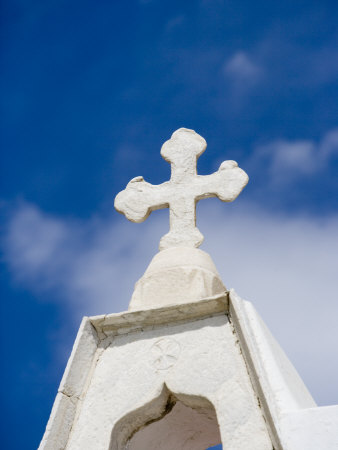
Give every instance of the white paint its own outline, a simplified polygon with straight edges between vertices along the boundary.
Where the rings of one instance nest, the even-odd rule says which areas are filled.
[[[150,428],[144,427],[147,422],[160,418],[171,394],[183,405],[180,409],[185,411],[184,417],[174,414],[151,428],[161,448],[166,448],[160,438],[168,431],[167,426],[182,423],[182,428],[177,430],[178,436],[187,437],[196,428],[188,426],[188,417],[201,413],[201,428],[209,446],[214,444],[208,440],[210,429],[215,426],[214,418],[205,424],[203,417],[206,413],[212,418],[212,406],[215,410],[224,449],[272,449],[272,443],[276,450],[336,450],[338,438],[338,406],[317,408],[298,375],[249,302],[244,302],[231,290],[229,311],[227,294],[193,303],[93,317],[83,321],[54,406],[40,449],[120,450],[132,435],[131,445],[145,445]],[[227,319],[227,313],[231,319],[231,324]]]
[[[196,163],[198,158],[206,148],[206,141],[193,130],[181,128],[172,134],[172,138],[164,143],[161,150],[162,157],[171,164],[171,180],[155,187],[147,182],[140,176],[133,179],[129,182],[125,190],[120,192],[115,199],[115,208],[133,222],[143,222],[153,210],[170,207],[170,231],[160,240],[160,250],[168,248],[181,246],[190,247],[198,247],[204,238],[196,226],[196,203],[203,198],[216,197],[225,202],[231,202],[237,197],[248,182],[248,175],[239,167],[235,161],[224,161],[214,174],[203,176],[197,175]]]
[[[91,322],[96,330],[99,337],[103,339],[109,336],[115,336],[143,330],[145,327],[156,327],[164,325],[170,326],[175,323],[187,321],[192,321],[218,314],[224,314],[228,312],[228,294],[224,292],[220,295],[209,298],[196,302],[178,305],[172,305],[156,308],[111,314],[92,317]]]
[[[338,405],[334,406],[311,408],[283,412],[280,421],[280,425],[283,435],[283,446],[288,450],[297,450],[301,449],[312,450],[334,450],[338,449]]]
[[[92,324],[88,317],[84,317],[81,323],[73,348],[72,352],[59,387],[57,396],[52,409],[51,415],[47,424],[45,433],[38,449],[49,450],[63,449],[66,446],[71,428],[73,424],[79,400],[85,389],[92,364],[95,362],[95,355],[97,351],[99,340]]]
[[[202,198],[217,196],[224,201],[234,200],[248,181],[247,175],[232,161],[224,162],[215,174],[201,177],[196,174],[196,160],[206,147],[205,140],[191,130],[180,129],[162,146],[161,155],[172,164],[172,180],[159,186],[152,186],[140,177],[131,181],[125,190],[116,197],[115,206],[131,220],[142,221],[155,209],[170,206],[170,232],[161,239],[161,252],[154,257],[144,275],[137,284],[130,305],[130,312],[85,318],[81,326],[54,405],[40,449],[95,450],[146,450],[181,448],[187,450],[199,450],[222,441],[224,450],[303,450],[336,450],[338,438],[338,407],[318,408],[295,370],[250,303],[241,300],[233,291],[227,292],[209,255],[195,248],[201,243],[202,237],[195,225],[195,203]]]
[[[211,297],[221,295],[225,293],[226,289],[221,280],[216,268],[209,255],[201,250],[189,247],[174,247],[162,251],[155,255],[145,273],[140,280],[136,283],[134,292],[129,306],[129,310],[138,310],[152,308],[169,305],[189,303]]]
[[[282,410],[303,408],[317,406],[295,369],[266,326],[255,310],[251,303],[241,300],[234,290],[230,290],[230,295],[231,315],[234,319],[234,324],[238,329],[238,333],[243,344],[247,346],[247,353],[251,358],[256,371],[256,377],[259,377],[264,390],[267,393],[273,392],[274,396],[267,400],[270,402],[270,408],[277,417]]]
[[[255,310],[252,304],[239,298],[235,291],[231,289],[229,297],[230,314],[233,321],[256,393],[261,402],[263,413],[269,428],[271,438],[276,449],[293,450],[336,450],[338,446],[338,406],[322,407],[317,407],[313,399],[295,369],[266,326]]]
[[[124,448],[123,444],[110,447],[112,432],[116,424],[134,411],[139,411],[132,419],[124,423],[123,429],[131,434],[135,430],[151,419],[156,419],[159,415],[159,408],[156,399],[160,397],[164,386],[188,407],[189,397],[205,399],[214,405],[223,442],[229,450],[246,448],[261,450],[271,450],[272,447],[263,418],[231,325],[226,316],[222,315],[181,324],[177,324],[116,336],[101,354],[91,376],[91,382],[80,406],[80,413],[72,428],[67,447],[70,450]],[[166,338],[174,344],[174,357],[171,364],[158,365],[154,359],[153,348]],[[169,348],[167,356],[172,356]],[[145,407],[144,414],[139,410]]]

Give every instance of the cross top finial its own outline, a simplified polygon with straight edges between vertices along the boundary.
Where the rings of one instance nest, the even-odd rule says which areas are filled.
[[[160,250],[171,247],[183,246],[192,247],[199,247],[203,240],[203,236],[196,226],[196,203],[203,198],[216,197],[225,202],[233,201],[239,194],[248,182],[248,175],[239,167],[235,161],[224,161],[216,173],[204,176],[197,175],[197,160],[206,148],[206,141],[193,130],[181,128],[172,134],[171,139],[165,142],[161,149],[161,156],[171,164],[171,180],[158,185],[152,185],[144,180],[143,177],[136,177],[129,182],[125,190],[121,191],[115,198],[115,208],[133,222],[143,222],[153,210],[169,207],[170,213],[170,231],[160,240]]]
[[[197,134],[195,131],[183,128],[180,128],[172,134],[171,139],[164,143],[161,149],[161,155],[167,162],[171,163],[172,174],[171,179],[176,179],[182,177],[184,178],[190,175],[195,175],[197,170],[196,166],[198,157],[205,151],[207,144],[204,138]]]

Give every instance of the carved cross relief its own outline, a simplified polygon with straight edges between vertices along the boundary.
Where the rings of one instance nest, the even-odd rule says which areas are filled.
[[[178,246],[199,247],[203,240],[203,236],[196,226],[196,203],[203,198],[216,197],[225,202],[231,202],[237,197],[248,182],[248,175],[239,167],[235,161],[224,161],[215,173],[205,176],[197,175],[197,160],[206,148],[206,141],[193,130],[181,128],[172,134],[171,139],[165,142],[161,149],[161,156],[171,164],[171,180],[158,185],[153,185],[145,181],[142,176],[134,178],[129,182],[125,189],[118,194],[115,199],[115,208],[126,216],[128,220],[135,222],[143,222],[152,211],[168,207],[170,212],[170,231],[160,240],[160,250]]]

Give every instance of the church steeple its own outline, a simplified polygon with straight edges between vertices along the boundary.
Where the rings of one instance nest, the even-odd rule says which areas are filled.
[[[248,181],[247,175],[232,161],[225,161],[213,175],[199,176],[196,171],[196,159],[206,147],[205,140],[193,131],[180,128],[162,148],[162,154],[172,165],[172,180],[155,187],[138,176],[116,198],[115,206],[133,221],[142,221],[155,209],[170,206],[170,232],[161,239],[161,251],[154,257],[145,273],[136,285],[129,309],[125,312],[83,318],[40,448],[44,450],[66,449],[71,450],[202,450],[222,442],[223,450],[335,450],[338,446],[338,407],[318,408],[295,370],[250,303],[240,299],[235,291],[226,289],[209,255],[197,248],[203,238],[195,223],[195,203],[202,198],[216,196],[225,202],[234,200]]]

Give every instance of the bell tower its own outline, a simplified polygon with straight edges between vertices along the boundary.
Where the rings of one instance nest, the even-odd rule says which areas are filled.
[[[155,187],[141,177],[133,178],[115,200],[115,208],[130,220],[141,223],[156,209],[168,207],[170,211],[170,231],[161,239],[160,249],[135,287],[128,311],[119,313],[84,318],[82,322],[39,449],[44,450],[66,449],[71,450],[205,450],[220,443],[227,450],[333,450],[338,448],[338,406],[318,408],[299,376],[258,315],[251,303],[240,299],[236,292],[225,287],[210,256],[198,248],[204,237],[196,226],[196,203],[204,198],[216,197],[225,202],[233,201],[249,181],[246,173],[233,161],[225,161],[214,174],[203,176],[197,175],[196,160],[206,147],[206,141],[194,131],[181,128],[162,146],[161,155],[172,165],[171,179]]]

